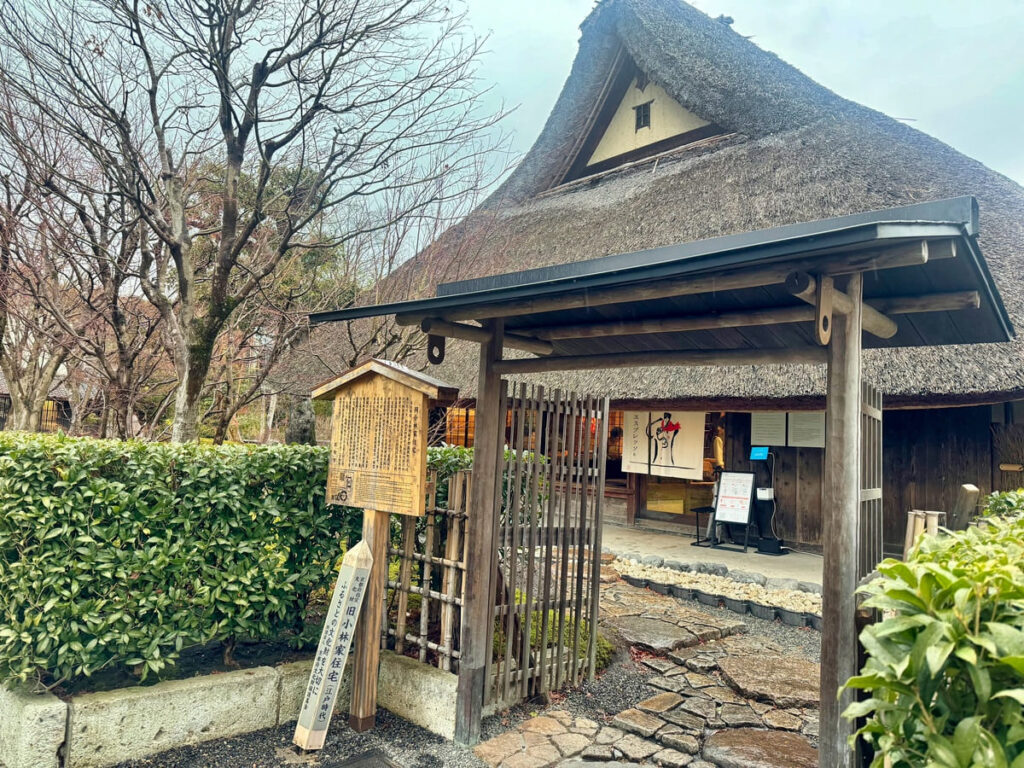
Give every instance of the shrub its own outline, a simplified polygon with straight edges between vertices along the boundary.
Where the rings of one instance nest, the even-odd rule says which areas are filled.
[[[362,510],[329,506],[325,500],[328,449],[322,447],[173,444],[109,441],[0,431],[0,684],[34,681],[50,686],[120,664],[139,668],[143,678],[173,664],[183,649],[212,641],[233,644],[235,638],[266,640],[291,635],[300,646],[316,634],[318,601],[308,599],[315,592],[326,598],[346,543],[361,538]],[[447,446],[428,449],[428,464],[446,493],[449,475],[472,464],[472,450]]]
[[[308,592],[329,582],[339,551],[339,538],[359,520],[359,511],[327,507],[324,498],[327,450],[303,446],[214,446],[136,443],[2,432],[0,450],[0,682],[39,680],[48,686],[119,663],[141,667],[142,674],[158,672],[187,646],[239,637],[266,639],[301,628]]]
[[[1019,517],[1024,516],[1024,488],[1013,491],[991,493],[985,500],[982,513],[982,517]]]
[[[993,518],[990,524],[941,537],[924,537],[907,563],[887,559],[878,567],[882,577],[867,587],[867,606],[894,613],[863,631],[860,639],[869,657],[860,675],[847,682],[848,687],[868,691],[871,697],[848,707],[847,717],[868,716],[859,732],[877,751],[872,766],[882,766],[888,757],[893,768],[995,766],[1021,767],[1024,761],[1024,518]]]

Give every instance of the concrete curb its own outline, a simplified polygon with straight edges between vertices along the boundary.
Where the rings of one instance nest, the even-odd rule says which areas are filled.
[[[603,547],[601,552],[613,555],[617,558],[627,560],[654,567],[663,567],[682,572],[704,573],[729,578],[740,583],[755,583],[771,589],[787,589],[821,595],[822,586],[816,582],[800,581],[796,579],[767,577],[763,574],[742,570],[730,570],[725,564],[714,562],[682,562],[674,560],[668,560],[656,555],[643,556],[634,552],[617,552],[608,547]]]
[[[66,731],[67,705],[53,694],[13,691],[0,686],[0,764],[6,768],[59,768],[63,763],[63,751]]]
[[[312,663],[311,659],[272,667],[258,667],[234,672],[163,682],[151,686],[77,695],[67,703],[48,693],[37,694],[0,688],[0,765],[4,768],[105,768],[130,759],[144,758],[174,748],[247,733],[296,721],[301,707]],[[457,676],[390,652],[381,653],[378,705],[446,739],[453,738]],[[347,669],[335,712],[347,712],[351,687],[351,669]]]

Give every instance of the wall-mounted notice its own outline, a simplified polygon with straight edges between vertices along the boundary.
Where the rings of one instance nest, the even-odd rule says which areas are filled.
[[[754,485],[754,473],[724,471],[720,477],[714,519],[716,523],[748,524]]]
[[[624,432],[622,466],[624,472],[698,480],[703,479],[705,413],[701,412],[671,411],[646,411],[642,412],[625,412],[624,417]]]
[[[786,413],[781,411],[774,412],[752,412],[751,417],[751,446],[786,446]]]
[[[825,448],[825,411],[819,411],[803,412],[797,411],[788,413],[788,445],[795,447],[804,447]]]
[[[293,740],[296,745],[305,750],[315,750],[323,747],[343,675],[373,561],[369,546],[363,540],[345,554],[323,629]]]

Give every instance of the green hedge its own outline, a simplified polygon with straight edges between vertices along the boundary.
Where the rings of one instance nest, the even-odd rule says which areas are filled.
[[[48,686],[116,664],[141,666],[142,674],[158,672],[187,646],[239,637],[264,640],[301,627],[309,591],[329,583],[343,535],[358,525],[359,511],[327,507],[324,500],[327,450],[302,446],[210,446],[107,441],[0,432],[0,677],[2,682],[39,680]]]
[[[924,537],[906,563],[887,559],[879,568],[882,578],[868,586],[868,605],[894,614],[864,629],[860,639],[869,656],[861,675],[848,681],[847,686],[869,692],[870,698],[850,706],[846,715],[868,717],[860,732],[877,751],[872,766],[882,766],[887,756],[893,768],[971,768],[975,766],[1021,768],[1024,764],[1024,517],[1019,515],[1019,496],[990,499],[990,511],[1010,513],[1008,517],[990,516],[980,527],[940,537]]]
[[[312,592],[330,587],[345,543],[360,538],[362,511],[327,505],[324,499],[328,454],[324,447],[172,444],[110,441],[0,431],[0,683],[37,682],[51,686],[121,664],[134,668],[143,678],[172,664],[183,649],[213,641],[303,639],[311,632],[306,620]],[[428,467],[438,473],[438,505],[446,502],[448,476],[472,465],[473,450],[446,446],[428,449]],[[397,546],[398,518],[391,522]]]

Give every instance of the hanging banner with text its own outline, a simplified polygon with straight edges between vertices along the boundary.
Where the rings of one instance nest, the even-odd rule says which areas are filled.
[[[626,472],[696,480],[703,479],[705,416],[703,412],[671,411],[625,412],[622,464],[622,470]]]
[[[370,549],[362,540],[344,556],[320,640],[293,740],[298,747],[307,750],[315,750],[323,747],[330,721],[341,685],[345,667],[373,561]]]

